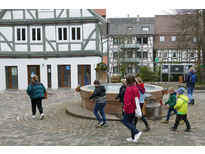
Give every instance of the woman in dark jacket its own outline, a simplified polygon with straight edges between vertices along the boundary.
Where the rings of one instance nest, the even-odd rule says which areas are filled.
[[[40,119],[43,119],[44,115],[42,105],[42,99],[44,98],[44,94],[46,91],[46,90],[43,84],[39,82],[38,81],[38,76],[36,75],[35,74],[32,78],[32,83],[28,86],[27,90],[27,94],[29,95],[31,99],[32,109],[32,118],[35,118],[36,110],[36,106],[37,106],[40,113]]]
[[[123,123],[127,128],[131,130],[131,137],[126,139],[129,142],[135,142],[139,141],[139,139],[142,133],[137,130],[133,122],[135,117],[135,110],[136,108],[135,97],[138,97],[138,99],[140,98],[140,94],[138,89],[134,84],[134,76],[132,75],[130,75],[126,77],[127,87],[125,93],[124,100],[124,104],[123,111],[124,109]]]

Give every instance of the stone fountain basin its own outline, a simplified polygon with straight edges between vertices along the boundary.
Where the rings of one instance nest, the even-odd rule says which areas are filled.
[[[106,100],[105,113],[111,114],[114,115],[119,116],[121,115],[122,105],[119,101],[119,99],[117,100],[115,99],[119,92],[119,90],[122,84],[118,83],[112,83],[110,84],[102,84],[105,86],[106,90]],[[89,86],[84,86],[80,88],[81,102],[81,106],[86,109],[92,111],[94,108],[95,103],[95,99],[94,98],[91,102],[89,99],[89,98],[94,90],[94,85],[87,85]],[[150,99],[154,102],[155,102],[155,107],[157,102],[159,104],[158,107],[159,109],[160,104],[160,100],[162,100],[162,94],[163,88],[159,86],[147,84],[145,84],[146,93],[152,94],[152,95]],[[147,111],[146,114],[147,116],[152,115],[154,115],[151,113],[150,115]],[[150,109],[150,105],[152,104],[149,104],[149,111]],[[159,111],[159,116],[161,116],[160,112]]]

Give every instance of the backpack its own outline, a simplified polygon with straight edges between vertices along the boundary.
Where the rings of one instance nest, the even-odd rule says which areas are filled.
[[[194,74],[190,74],[190,81],[191,83],[195,83],[196,81],[196,75]]]

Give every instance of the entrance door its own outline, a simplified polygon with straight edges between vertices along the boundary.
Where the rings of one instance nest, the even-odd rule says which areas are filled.
[[[5,67],[6,75],[6,88],[9,89],[18,89],[18,73],[17,66],[7,66]]]
[[[78,85],[82,86],[91,84],[91,65],[78,65]]]
[[[70,88],[71,86],[71,69],[70,65],[58,65],[58,87],[61,88]]]
[[[34,74],[38,76],[38,78],[40,83],[40,65],[29,65],[27,66],[28,76],[28,83],[29,85],[31,83],[31,79]]]
[[[47,76],[48,88],[51,88],[51,65],[47,65]]]

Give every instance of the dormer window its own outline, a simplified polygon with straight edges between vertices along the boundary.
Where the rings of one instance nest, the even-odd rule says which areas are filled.
[[[142,31],[149,31],[150,29],[150,27],[142,27]]]

